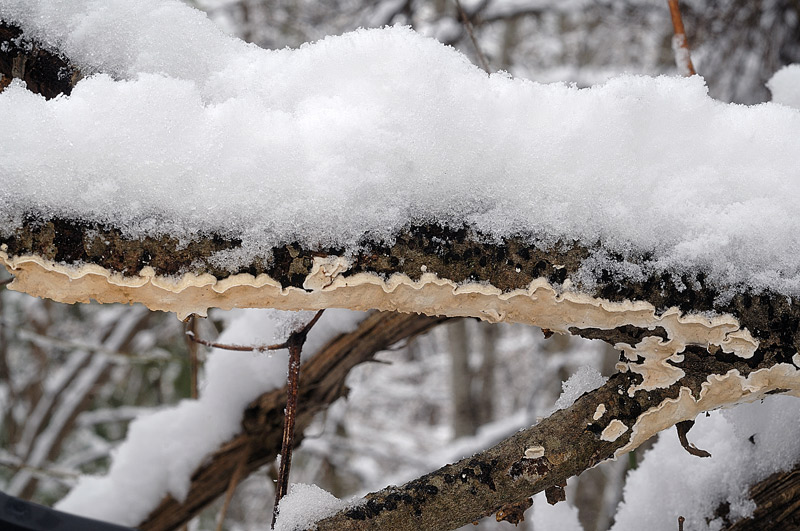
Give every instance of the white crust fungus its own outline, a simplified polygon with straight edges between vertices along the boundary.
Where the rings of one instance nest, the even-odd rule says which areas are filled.
[[[715,345],[744,357],[750,357],[759,344],[747,330],[741,330],[738,321],[728,314],[711,318],[695,315],[683,315],[675,307],[657,316],[655,306],[643,301],[613,302],[574,292],[558,293],[544,277],[533,280],[527,288],[504,292],[491,285],[475,283],[459,284],[431,273],[423,273],[417,281],[403,274],[395,274],[385,280],[373,272],[343,276],[351,263],[342,257],[315,257],[312,269],[303,284],[304,288],[285,287],[267,275],[239,274],[220,280],[209,274],[197,275],[190,273],[177,277],[158,276],[152,268],[146,266],[137,275],[127,276],[112,272],[97,265],[67,266],[32,255],[12,257],[0,250],[0,261],[16,278],[9,287],[18,291],[67,303],[88,301],[129,303],[140,302],[152,310],[173,311],[182,319],[192,314],[205,316],[208,308],[265,307],[287,310],[311,310],[329,307],[339,307],[360,310],[378,309],[439,315],[477,317],[492,322],[517,322],[531,324],[563,333],[572,327],[610,330],[626,324],[646,329],[665,328],[669,339],[662,344],[660,339],[646,337],[640,345],[660,348],[657,357],[645,357],[645,366],[663,373],[663,360],[681,352],[686,344]],[[638,345],[629,351],[637,356],[644,354]],[[666,381],[662,374],[645,385]]]
[[[601,440],[609,442],[614,442],[623,434],[630,428],[618,419],[613,419],[609,424],[603,431],[600,436]]]
[[[629,442],[615,452],[615,456],[619,456],[635,448],[655,434],[681,421],[694,419],[699,413],[722,407],[729,407],[739,403],[750,402],[763,398],[768,393],[777,389],[788,390],[790,395],[800,397],[800,370],[791,364],[781,363],[768,368],[757,370],[744,377],[735,368],[722,375],[710,375],[702,385],[699,398],[695,399],[689,387],[682,387],[677,398],[667,400],[639,415],[633,427]]]
[[[337,256],[317,257],[301,288],[285,287],[267,275],[239,274],[220,280],[209,274],[187,274],[177,277],[158,276],[152,268],[146,266],[135,276],[124,276],[96,265],[68,266],[33,256],[8,257],[7,248],[0,248],[0,262],[16,277],[9,287],[32,295],[69,303],[96,300],[100,302],[141,303],[153,310],[173,311],[182,319],[192,314],[205,315],[208,308],[265,307],[287,310],[311,310],[332,307],[366,310],[377,309],[438,315],[478,317],[491,322],[524,322],[565,334],[572,327],[611,330],[627,324],[651,331],[661,326],[666,332],[666,339],[654,335],[646,336],[635,346],[618,343],[626,360],[618,365],[618,370],[634,372],[643,376],[643,382],[627,390],[631,395],[638,390],[648,391],[673,385],[684,376],[683,370],[666,362],[681,363],[686,345],[697,345],[750,359],[759,343],[731,314],[710,317],[683,314],[675,307],[658,315],[654,306],[644,301],[615,302],[565,290],[566,281],[559,292],[544,278],[534,279],[527,288],[505,292],[491,285],[474,283],[460,284],[425,271],[417,281],[403,274],[395,274],[386,280],[373,273],[344,274],[351,266],[350,260]],[[756,371],[744,378],[734,369],[724,375],[711,375],[696,400],[687,387],[681,388],[678,398],[666,400],[641,414],[631,428],[630,441],[615,453],[620,455],[636,447],[656,433],[680,421],[694,419],[700,412],[741,402],[755,400],[776,389],[786,389],[800,397],[800,357],[799,353],[792,358],[794,364],[782,364]],[[616,418],[602,431],[602,440],[614,441],[630,428]],[[532,458],[544,456],[543,447],[535,446],[526,450],[525,457]],[[601,404],[592,417],[597,421],[604,414],[605,406]]]
[[[327,257],[314,257],[311,271],[303,283],[303,288],[312,291],[321,290],[331,285],[334,280],[340,273],[344,272],[350,268],[352,264],[350,260],[337,256],[329,256]]]
[[[545,450],[543,446],[534,446],[526,449],[524,454],[525,458],[532,459],[537,459],[543,457],[545,454]]]
[[[606,411],[606,409],[605,405],[601,403],[597,407],[595,412],[592,417],[594,421],[600,420]]]

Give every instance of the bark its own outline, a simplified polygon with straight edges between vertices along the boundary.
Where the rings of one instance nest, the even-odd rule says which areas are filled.
[[[28,89],[49,99],[61,94],[69,94],[81,76],[80,71],[56,52],[49,50],[37,43],[22,36],[22,30],[0,19],[0,91],[11,79],[16,78],[25,82]]]
[[[241,433],[218,449],[192,477],[189,493],[182,503],[168,496],[139,527],[143,531],[175,529],[184,524],[224,492],[239,462],[246,458],[244,476],[248,475],[263,465],[274,461],[280,451],[284,408],[286,404],[286,389],[282,388],[264,394],[250,404],[244,413]],[[298,403],[296,446],[301,444],[303,431],[309,424],[316,413],[324,409],[338,398],[348,394],[344,381],[351,368],[372,358],[375,354],[397,342],[423,333],[445,319],[441,318],[395,313],[374,313],[366,318],[355,331],[335,338],[301,368]]]
[[[680,381],[669,388],[636,392],[632,398],[625,390],[638,379],[630,372],[614,374],[604,386],[581,397],[569,408],[556,412],[536,425],[518,433],[489,449],[414,480],[399,487],[391,487],[369,494],[353,506],[317,523],[318,530],[346,530],[391,529],[396,531],[421,529],[432,530],[454,529],[496,512],[506,505],[522,501],[537,493],[563,484],[567,478],[576,475],[613,456],[630,441],[631,429],[613,441],[602,440],[601,433],[611,419],[621,420],[625,425],[634,425],[640,412],[650,409],[654,403],[677,397],[682,387]],[[718,370],[706,356],[695,356],[687,359],[682,366],[689,380],[702,381]],[[539,457],[526,457],[526,448],[543,447],[543,455]],[[594,421],[595,411],[602,404],[607,412],[599,421]]]
[[[723,528],[727,531],[758,531],[766,529],[774,531],[789,531],[800,529],[800,463],[790,471],[773,474],[750,488],[751,499],[756,503],[756,508],[752,517],[740,520]],[[723,506],[718,509],[717,514],[723,516],[729,509]]]

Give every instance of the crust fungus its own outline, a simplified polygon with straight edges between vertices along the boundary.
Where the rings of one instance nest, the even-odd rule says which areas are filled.
[[[530,459],[537,459],[543,457],[545,454],[545,450],[543,446],[537,446],[539,445],[530,447],[525,450],[525,458]]]
[[[624,358],[617,368],[642,377],[638,383],[618,392],[631,396],[680,385],[686,373],[682,368],[687,347],[703,347],[711,354],[719,351],[743,360],[751,360],[760,343],[732,314],[709,316],[685,313],[674,306],[662,311],[645,300],[611,300],[569,289],[571,282],[553,283],[545,277],[536,278],[523,288],[503,290],[487,282],[459,282],[440,276],[429,267],[416,280],[403,273],[380,275],[342,256],[314,257],[313,264],[301,287],[285,286],[268,275],[237,274],[221,279],[209,274],[185,274],[173,277],[157,275],[149,266],[129,276],[93,264],[67,265],[32,255],[9,256],[7,248],[0,248],[0,262],[16,277],[10,288],[63,302],[139,302],[154,310],[174,311],[180,319],[192,314],[205,315],[208,308],[267,307],[288,310],[311,310],[337,306],[357,310],[389,310],[437,315],[477,317],[492,322],[502,321],[524,323],[563,333],[618,331],[627,327],[637,330],[637,343],[616,343]],[[678,397],[664,400],[633,419],[613,419],[600,435],[603,441],[616,441],[630,430],[628,440],[616,455],[626,452],[664,428],[695,417],[699,412],[748,400],[754,400],[775,389],[800,389],[797,366],[783,363],[742,376],[736,369],[723,375],[711,374],[696,397],[687,386],[681,388]],[[534,459],[545,455],[543,446],[531,446],[526,449],[524,457]],[[603,417],[608,406],[599,404],[592,415],[594,422]],[[800,355],[791,358],[797,365]]]
[[[739,403],[750,402],[763,398],[771,392],[779,389],[793,396],[800,397],[800,370],[790,364],[781,363],[768,368],[757,370],[744,377],[735,368],[722,375],[713,374],[708,376],[707,381],[703,383],[699,396],[695,397],[689,387],[681,387],[678,396],[673,399],[667,399],[639,415],[633,427],[629,442],[614,454],[619,456],[635,448],[655,434],[683,420],[693,420],[699,413],[722,407],[729,407]]]
[[[600,436],[601,440],[609,442],[614,442],[623,434],[630,428],[618,419],[613,419],[609,424],[603,431]]]
[[[593,415],[592,419],[595,421],[599,420],[605,414],[606,410],[605,404],[600,403],[597,407],[595,412]]]

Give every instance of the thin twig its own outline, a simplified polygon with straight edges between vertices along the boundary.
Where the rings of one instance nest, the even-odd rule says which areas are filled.
[[[690,429],[694,426],[695,422],[694,420],[688,420],[676,423],[676,427],[680,443],[685,450],[692,455],[699,457],[711,457],[710,453],[697,447],[689,442],[687,436]]]
[[[680,11],[679,4],[679,0],[668,0],[669,7],[674,30],[674,35],[672,45],[676,63],[679,70],[684,76],[688,77],[696,74],[695,70],[691,61],[690,52]]]
[[[285,496],[288,489],[288,478],[290,470],[295,431],[295,423],[297,412],[297,400],[300,364],[302,349],[309,332],[319,319],[324,310],[320,310],[302,329],[291,333],[287,341],[289,352],[289,366],[287,382],[287,402],[285,412],[280,464],[275,494],[275,500],[273,510],[272,527],[274,528],[278,513],[278,507],[281,499]]]
[[[487,74],[491,73],[486,59],[474,35],[472,24],[462,6],[460,0],[454,0],[462,20],[462,22],[470,38],[475,50],[478,59],[483,69]]]
[[[248,445],[247,449],[243,452],[231,478],[228,487],[222,509],[221,509],[216,529],[216,531],[222,531],[225,518],[234,493],[245,471],[247,461],[251,454],[251,446]]]
[[[194,399],[198,399],[198,378],[199,366],[197,342],[192,340],[197,337],[197,318],[193,313],[189,318],[186,324],[186,332],[185,336],[190,362],[190,396]]]
[[[15,471],[28,471],[38,476],[56,480],[72,486],[80,476],[79,472],[63,470],[52,468],[46,468],[29,465],[0,457],[0,466],[8,468]]]
[[[241,345],[223,344],[204,340],[199,338],[190,330],[185,333],[188,338],[192,341],[209,347],[232,351],[249,352],[261,352],[285,349],[288,348],[288,342],[277,344],[263,346],[265,345],[249,346]]]
[[[174,358],[161,354],[132,354],[116,350],[107,349],[101,345],[96,345],[57,338],[33,331],[0,317],[0,327],[7,328],[11,330],[16,338],[40,345],[48,345],[69,350],[86,350],[106,356],[115,364],[142,364],[156,362],[168,362]]]
[[[0,287],[4,286],[11,283],[14,279],[14,277],[13,277],[0,281]]]

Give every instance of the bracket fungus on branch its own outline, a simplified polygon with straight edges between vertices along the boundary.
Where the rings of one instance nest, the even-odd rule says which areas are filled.
[[[795,364],[798,339],[798,305],[782,296],[739,294],[726,303],[718,303],[712,287],[702,285],[679,292],[669,280],[652,278],[640,283],[613,281],[582,290],[569,280],[589,252],[577,245],[555,250],[528,249],[519,241],[487,243],[468,231],[454,232],[428,227],[410,228],[391,248],[376,247],[347,258],[291,245],[274,250],[275,260],[256,274],[244,271],[220,278],[210,273],[187,272],[180,276],[157,275],[150,263],[134,274],[91,262],[88,249],[97,254],[97,228],[59,233],[63,222],[39,221],[18,229],[13,237],[3,239],[0,259],[16,277],[13,288],[65,301],[96,299],[106,302],[143,302],[157,309],[169,309],[182,313],[201,312],[208,306],[271,306],[286,309],[315,309],[335,306],[356,309],[385,309],[434,315],[471,316],[493,321],[521,322],[608,341],[622,350],[619,372],[602,388],[583,397],[570,408],[467,461],[455,464],[404,486],[368,496],[363,505],[320,523],[320,529],[360,529],[375,525],[446,529],[469,522],[556,485],[607,458],[627,453],[660,431],[709,410],[755,400],[772,393],[800,394],[800,370]],[[472,499],[470,512],[458,511],[458,523],[442,515],[457,499]],[[126,247],[126,257],[136,254],[143,242],[115,240],[113,245]],[[119,255],[110,245],[98,253],[109,260]],[[480,265],[483,256],[495,257],[492,264]],[[197,267],[203,256],[186,257]],[[463,256],[469,249],[478,260]],[[200,241],[197,249],[211,245]]]
[[[593,284],[581,284],[580,273],[600,245],[574,241],[535,246],[523,237],[489,238],[469,228],[448,228],[430,224],[410,224],[389,243],[364,242],[359,249],[311,248],[289,241],[264,251],[264,256],[229,272],[212,259],[220,252],[234,251],[242,244],[235,237],[213,234],[182,241],[171,236],[128,238],[119,227],[37,213],[33,210],[15,226],[0,226],[0,263],[16,277],[9,288],[63,302],[139,302],[151,309],[175,312],[180,317],[205,314],[208,308],[265,307],[294,311],[338,307],[359,310],[385,310],[441,316],[471,316],[489,321],[533,324],[548,330],[605,340],[623,352],[617,372],[604,386],[580,398],[575,404],[484,452],[404,485],[366,496],[364,503],[318,523],[320,529],[360,529],[378,525],[396,529],[450,529],[552,487],[605,459],[630,451],[658,432],[709,410],[761,398],[773,392],[800,396],[800,303],[768,289],[757,294],[740,291],[729,297],[720,297],[720,287],[709,284],[703,271],[687,272],[679,280],[648,266],[645,255],[625,258],[649,273],[632,280],[612,271],[599,271]],[[19,74],[19,58],[8,61],[9,47],[0,48],[0,73],[9,78]],[[48,78],[56,92],[63,91],[61,74]],[[44,94],[48,80],[27,86]],[[453,505],[466,498],[473,502],[451,512]],[[192,503],[206,503],[208,498],[199,495]]]

